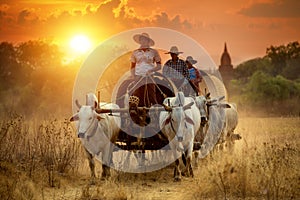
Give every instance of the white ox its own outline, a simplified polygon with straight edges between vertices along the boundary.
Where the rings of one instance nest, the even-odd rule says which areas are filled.
[[[168,111],[162,111],[160,114],[160,126],[162,133],[168,137],[170,147],[174,154],[174,157],[177,158],[185,156],[186,160],[186,165],[185,169],[188,176],[191,175],[193,178],[193,171],[191,163],[192,157],[194,138],[195,132],[199,130],[200,124],[200,115],[199,111],[196,106],[192,97],[185,97],[182,92],[178,92],[175,97],[166,98],[163,103],[164,103],[165,107],[169,107]],[[179,159],[176,159],[175,163],[174,176],[174,181],[181,181],[181,172],[179,166]]]
[[[223,102],[224,97],[215,98],[213,99],[209,99],[209,95],[205,96],[197,96],[195,99],[196,104],[201,113],[201,116],[203,116],[203,111],[205,110],[207,118],[208,118],[207,124],[203,123],[200,124],[206,127],[198,133],[200,135],[201,139],[202,146],[200,151],[200,155],[205,155],[212,149],[214,145],[218,142],[222,144],[226,142],[231,144],[237,139],[241,139],[240,135],[233,133],[238,123],[238,114],[236,108],[236,104],[232,103]]]
[[[228,103],[228,104],[230,108],[226,109],[225,110],[225,121],[224,126],[221,137],[220,140],[221,138],[220,144],[224,143],[230,148],[232,148],[233,145],[235,140],[241,139],[241,136],[238,134],[234,134],[234,130],[235,130],[238,124],[238,116],[237,107],[235,103]]]
[[[119,132],[119,128],[121,123],[119,116],[111,116],[108,114],[99,114],[96,112],[97,104],[97,97],[92,93],[87,94],[86,103],[87,105],[82,106],[76,101],[77,106],[79,107],[79,111],[75,115],[71,117],[70,121],[78,121],[77,127],[78,131],[78,137],[81,138],[82,143],[88,155],[89,162],[91,173],[92,178],[96,177],[95,176],[95,167],[93,159],[94,156],[99,156],[102,152],[102,178],[110,176],[110,172],[109,167],[112,163],[112,155],[114,146],[113,143],[117,137]],[[100,103],[101,109],[117,109],[120,107],[118,105],[109,103]]]

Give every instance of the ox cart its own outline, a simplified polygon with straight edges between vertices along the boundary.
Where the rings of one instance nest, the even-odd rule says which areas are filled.
[[[118,86],[114,96],[115,101],[111,103],[106,103],[102,102],[100,107],[99,103],[100,99],[100,92],[98,92],[98,98],[92,93],[93,98],[87,98],[86,106],[76,105],[81,109],[69,120],[73,121],[82,119],[82,125],[79,129],[78,134],[89,154],[90,160],[94,155],[103,162],[102,167],[108,166],[112,163],[117,163],[116,168],[132,172],[144,172],[147,165],[147,170],[154,170],[162,166],[161,158],[168,164],[176,157],[176,165],[178,169],[178,152],[182,152],[182,159],[187,158],[187,163],[186,167],[190,168],[192,151],[201,150],[196,152],[203,157],[207,155],[219,139],[224,123],[223,117],[224,110],[220,103],[214,103],[226,98],[226,90],[222,82],[217,78],[202,72],[203,79],[206,84],[204,88],[209,88],[210,92],[215,92],[214,96],[219,96],[219,98],[208,100],[207,95],[204,96],[186,97],[191,95],[187,91],[193,93],[191,90],[184,90],[181,84],[179,88],[170,80],[161,73],[155,73],[141,78],[134,82],[130,79],[123,79]],[[149,101],[149,95],[153,95],[146,89],[150,83],[156,87],[155,102]],[[134,96],[137,87],[143,85],[145,94],[138,97]],[[116,160],[112,160],[112,151],[118,151]],[[203,123],[202,116],[209,117],[209,123]],[[137,158],[138,163],[131,157],[132,153]],[[146,161],[151,161],[146,165],[140,164]],[[130,160],[138,165],[130,164]],[[199,133],[203,137],[199,139]],[[89,166],[93,166],[92,160]],[[172,150],[170,151],[159,151],[161,150]],[[100,155],[102,151],[102,157],[98,158]],[[172,126],[173,121],[176,126]],[[126,158],[121,160],[117,158]],[[201,107],[199,102],[202,102]]]
[[[168,109],[163,103],[164,99],[168,97],[174,97],[176,92],[179,90],[172,81],[159,72],[155,72],[154,74],[142,77],[137,81],[133,81],[130,79],[123,80],[118,89],[115,102],[120,108],[115,110],[105,109],[98,109],[98,113],[108,113],[112,115],[119,113],[121,120],[121,129],[118,137],[115,142],[116,146],[121,149],[130,151],[143,150],[141,151],[150,150],[169,149],[168,145],[169,141],[167,137],[160,131],[159,122],[159,113]],[[139,83],[144,87],[145,91],[144,96],[139,97],[139,101],[134,109],[130,106],[132,102],[130,98],[137,87],[139,87]],[[152,83],[156,88],[156,102],[149,101],[149,95],[154,95],[148,93],[147,88]],[[195,143],[194,149],[199,149],[200,145]],[[100,93],[98,93],[98,98],[100,102]]]

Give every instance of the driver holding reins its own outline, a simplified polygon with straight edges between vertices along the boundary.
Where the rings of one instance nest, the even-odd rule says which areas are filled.
[[[133,93],[130,95],[145,99],[141,102],[143,102],[147,105],[141,105],[149,107],[154,104],[157,104],[156,95],[156,88],[155,84],[148,84],[149,82],[152,83],[151,79],[145,78],[143,80],[143,77],[147,76],[161,69],[161,57],[156,49],[151,48],[151,46],[154,46],[155,42],[150,38],[149,34],[145,33],[140,33],[142,34],[137,34],[133,36],[134,41],[141,45],[138,49],[134,50],[131,56],[131,73],[133,80],[134,78],[135,85]],[[145,96],[145,90],[149,95]],[[144,82],[147,81],[147,83]]]

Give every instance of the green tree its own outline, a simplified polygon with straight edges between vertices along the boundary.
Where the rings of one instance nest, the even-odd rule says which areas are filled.
[[[255,58],[242,63],[237,66],[234,70],[234,79],[239,79],[237,80],[241,81],[245,83],[248,82],[249,78],[258,70],[268,73],[270,72],[272,67],[271,64],[270,60],[266,58]]]
[[[288,99],[293,98],[300,98],[300,88],[298,83],[287,79],[279,75],[275,77],[273,77],[261,71],[258,71],[254,73],[246,87],[245,91],[244,91],[249,101],[255,104],[262,105],[266,103],[270,103],[272,104],[277,102],[281,102]]]
[[[286,66],[283,70],[282,73],[283,76],[291,80],[293,80],[300,79],[300,57],[296,58],[294,58],[287,61]]]
[[[292,60],[298,60],[296,59],[300,58],[300,47],[299,42],[295,41],[296,42],[291,42],[285,46],[286,45],[274,46],[270,46],[266,51],[266,57],[270,59],[270,60],[273,65],[272,75],[274,76],[282,74],[286,67],[287,67],[287,63]]]

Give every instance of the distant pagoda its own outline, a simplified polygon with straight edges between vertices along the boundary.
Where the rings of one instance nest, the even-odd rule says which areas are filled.
[[[220,61],[219,72],[220,72],[224,83],[227,88],[229,85],[230,80],[232,79],[233,73],[233,66],[231,62],[231,58],[228,52],[226,43],[225,41],[224,51],[221,57]]]

